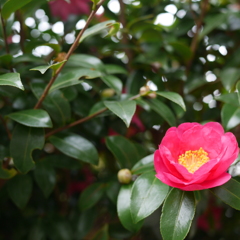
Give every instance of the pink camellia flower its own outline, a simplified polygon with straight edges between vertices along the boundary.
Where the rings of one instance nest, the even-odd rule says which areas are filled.
[[[53,16],[60,17],[63,21],[67,20],[68,16],[71,14],[75,15],[82,14],[89,14],[90,12],[90,4],[89,6],[90,1],[88,0],[71,0],[71,2],[69,4],[67,1],[63,0],[56,0],[49,2],[50,9]]]
[[[221,125],[216,122],[210,122],[203,125],[196,123],[184,123],[176,127],[171,127],[163,138],[158,150],[155,151],[154,160],[154,164],[156,172],[156,177],[166,184],[173,187],[188,191],[201,190],[219,186],[227,182],[232,176],[226,172],[237,157],[239,152],[238,144],[234,135],[229,132],[225,133]]]

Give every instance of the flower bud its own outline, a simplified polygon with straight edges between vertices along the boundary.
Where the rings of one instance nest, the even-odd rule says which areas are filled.
[[[118,174],[118,178],[119,182],[125,184],[129,184],[132,180],[132,175],[130,170],[128,169],[122,169],[120,170],[119,170]]]
[[[141,96],[143,96],[147,95],[150,90],[149,86],[145,86],[141,87],[139,92]]]
[[[157,96],[156,92],[151,92],[146,96],[149,98],[153,99],[157,97]]]
[[[112,97],[115,93],[115,90],[110,88],[106,88],[108,89],[104,89],[101,93],[101,96],[104,98]]]
[[[54,60],[54,62],[60,62],[64,61],[67,54],[64,52],[60,52],[60,54],[59,52],[57,56]]]

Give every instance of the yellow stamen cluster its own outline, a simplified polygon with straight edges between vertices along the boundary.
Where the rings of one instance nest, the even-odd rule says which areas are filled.
[[[206,152],[200,147],[200,149],[198,150],[193,151],[191,150],[186,151],[184,154],[180,155],[178,159],[178,163],[185,167],[188,171],[188,172],[193,173],[197,170],[204,164],[209,161],[208,153]]]

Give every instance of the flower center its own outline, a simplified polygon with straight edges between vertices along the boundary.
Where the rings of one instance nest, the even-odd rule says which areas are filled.
[[[204,164],[209,161],[208,153],[206,152],[200,147],[200,149],[198,150],[193,151],[191,150],[186,151],[185,153],[179,156],[178,160],[179,164],[180,164],[185,167],[188,171],[188,172],[193,173],[197,170]]]

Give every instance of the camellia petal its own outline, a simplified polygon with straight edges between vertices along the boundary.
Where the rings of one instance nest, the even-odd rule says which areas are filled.
[[[188,191],[192,191],[206,189],[222,185],[228,181],[231,177],[227,172],[230,165],[237,159],[239,152],[238,144],[235,137],[232,133],[225,133],[221,125],[216,122],[210,122],[203,125],[196,123],[183,123],[177,127],[173,127],[168,130],[161,143],[158,150],[155,151],[154,158],[154,164],[156,172],[156,177],[166,184],[173,187]]]

